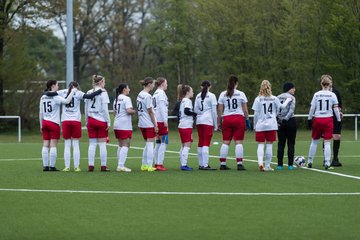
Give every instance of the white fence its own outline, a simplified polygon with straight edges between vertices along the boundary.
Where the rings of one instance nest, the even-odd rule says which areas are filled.
[[[19,116],[0,116],[0,118],[5,119],[18,119],[18,141],[20,144],[21,140],[21,117]]]

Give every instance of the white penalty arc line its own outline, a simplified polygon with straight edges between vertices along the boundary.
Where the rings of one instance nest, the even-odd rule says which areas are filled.
[[[313,168],[299,167],[306,170],[318,172],[332,175],[344,177],[354,179],[360,180],[360,176],[356,176],[345,174],[335,172],[327,171]],[[244,159],[244,161],[257,163],[259,161],[255,160],[249,159]],[[137,147],[130,147],[130,148],[139,150],[143,150],[145,148]],[[179,152],[167,150],[166,152],[171,153],[179,154]],[[219,158],[219,156],[211,155],[208,156],[214,158]],[[108,144],[108,145],[113,146],[118,146],[113,144]],[[198,154],[190,153],[188,154],[191,155],[196,155]],[[230,159],[234,159],[236,158],[230,157],[227,158]],[[271,162],[271,164],[273,164],[278,165],[275,163]],[[284,165],[286,165],[285,163]]]
[[[118,191],[104,191],[82,190],[61,190],[39,189],[24,189],[0,188],[0,191],[7,192],[26,192],[49,193],[71,193],[94,194],[112,194],[135,195],[215,195],[238,196],[360,196],[360,192],[323,192],[325,193],[317,192],[288,192],[290,193],[282,192],[262,192],[258,193],[254,192],[150,192]]]

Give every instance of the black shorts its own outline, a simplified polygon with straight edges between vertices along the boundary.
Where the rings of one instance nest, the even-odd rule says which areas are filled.
[[[338,122],[336,118],[333,118],[333,126],[334,126],[333,130],[333,134],[341,134],[342,124],[342,122]]]

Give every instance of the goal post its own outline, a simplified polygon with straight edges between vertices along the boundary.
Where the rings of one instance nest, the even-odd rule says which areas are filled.
[[[18,119],[18,141],[20,144],[21,140],[21,117],[19,116],[0,116],[0,119]]]

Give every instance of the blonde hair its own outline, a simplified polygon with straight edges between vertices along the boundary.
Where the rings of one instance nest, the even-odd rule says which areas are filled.
[[[328,87],[332,85],[332,77],[329,75],[322,75],[321,77],[321,81],[320,83],[322,87]]]
[[[93,75],[92,78],[93,88],[95,88],[95,86],[99,85],[100,82],[105,79],[103,76],[99,75]]]
[[[259,96],[271,96],[272,94],[271,85],[269,81],[267,80],[263,80],[261,83],[260,89],[259,92]]]

